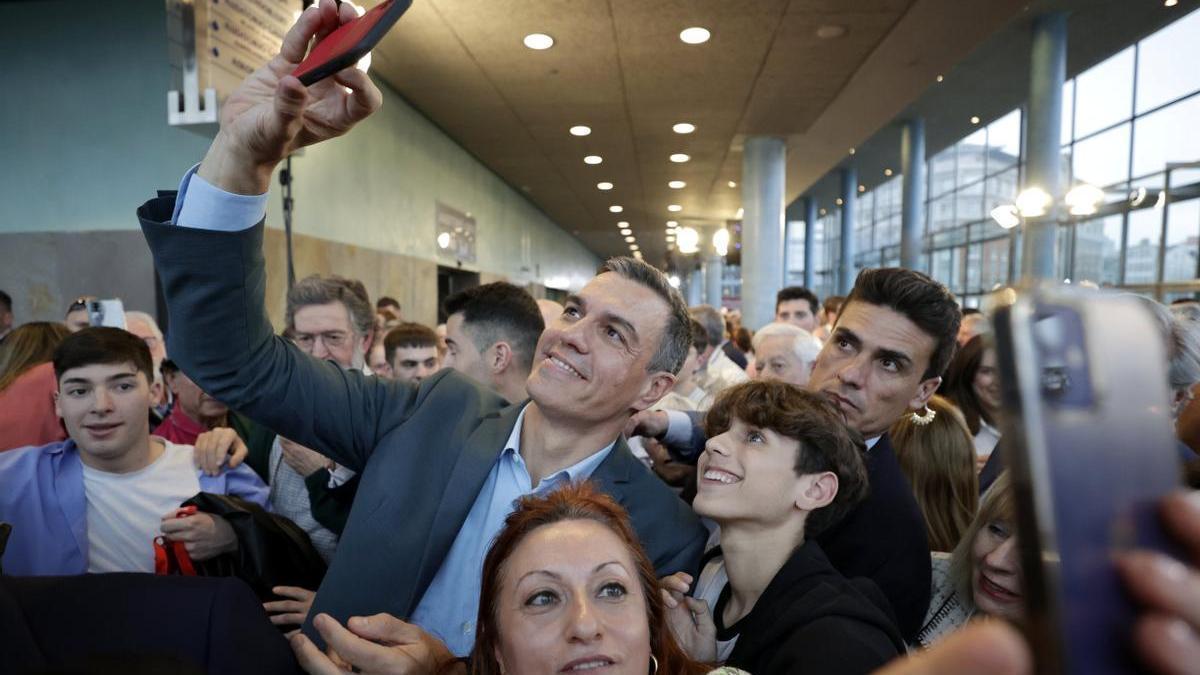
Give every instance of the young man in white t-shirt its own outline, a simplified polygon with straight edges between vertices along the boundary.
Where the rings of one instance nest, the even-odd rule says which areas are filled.
[[[154,540],[158,535],[182,542],[193,560],[202,561],[237,550],[237,540],[230,525],[220,517],[203,513],[175,518],[179,505],[200,492],[233,495],[265,507],[268,489],[247,466],[207,476],[193,465],[193,447],[174,444],[150,435],[148,413],[151,401],[152,361],[144,341],[132,334],[116,328],[92,327],[70,335],[55,352],[54,365],[59,386],[55,406],[71,438],[41,447],[27,447],[0,453],[0,519],[14,526],[2,563],[6,575],[63,575],[90,572],[154,572]]]

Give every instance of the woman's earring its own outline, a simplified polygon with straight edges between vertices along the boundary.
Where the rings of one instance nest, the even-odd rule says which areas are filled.
[[[658,668],[658,663],[656,658],[652,653],[650,657],[652,666],[651,675],[656,675]]]
[[[926,405],[923,412],[914,412],[910,414],[911,421],[918,426],[925,426],[933,422],[936,417],[937,412]]]

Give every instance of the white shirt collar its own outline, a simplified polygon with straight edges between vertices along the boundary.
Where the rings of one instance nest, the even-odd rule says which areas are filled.
[[[882,435],[878,435],[876,436],[865,440],[865,444],[868,451],[873,449],[880,439],[881,439]]]

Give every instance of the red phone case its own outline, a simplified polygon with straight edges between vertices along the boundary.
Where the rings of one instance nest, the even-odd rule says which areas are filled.
[[[386,0],[362,16],[342,25],[319,42],[292,74],[307,86],[356,63],[376,45],[401,16],[411,6],[411,0]]]

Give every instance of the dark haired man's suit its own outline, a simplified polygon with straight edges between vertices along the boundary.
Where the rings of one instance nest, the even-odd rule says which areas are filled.
[[[272,332],[264,307],[265,267],[262,251],[263,223],[235,233],[171,226],[174,198],[147,201],[138,213],[159,272],[171,319],[170,350],[184,371],[205,391],[261,424],[360,473],[361,483],[336,555],[318,592],[305,632],[315,639],[310,617],[325,611],[342,622],[351,616],[385,612],[409,618],[438,571],[516,423],[521,406],[510,406],[500,397],[448,368],[415,387],[363,375],[305,355]],[[590,478],[629,512],[633,524],[659,575],[682,571],[695,573],[708,535],[694,513],[632,455],[621,437]]]

